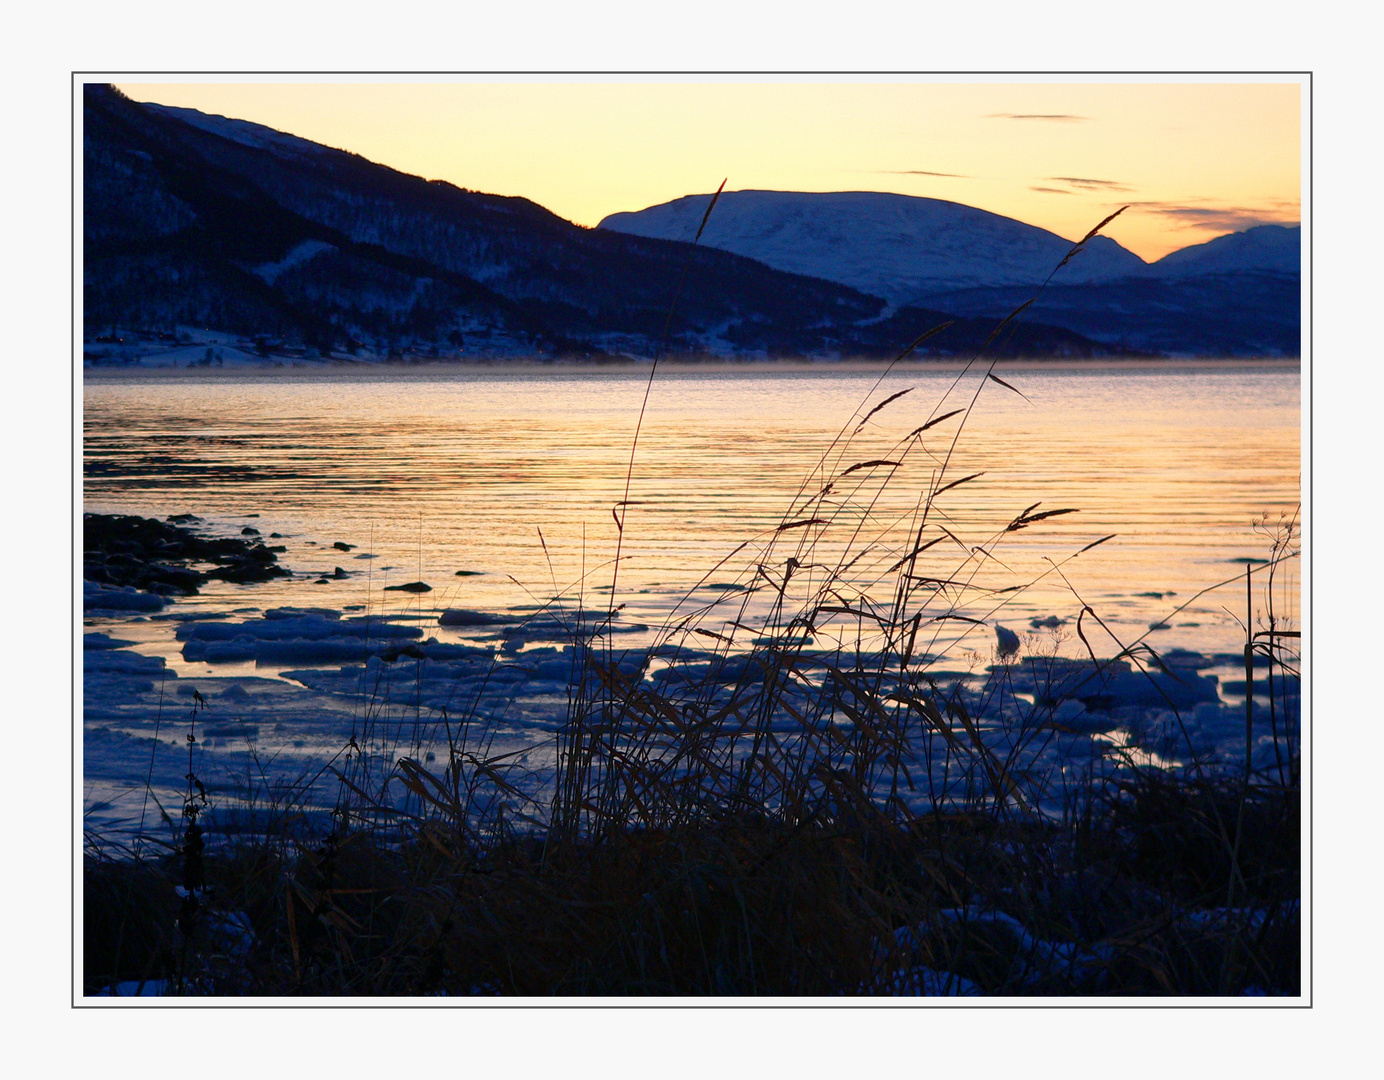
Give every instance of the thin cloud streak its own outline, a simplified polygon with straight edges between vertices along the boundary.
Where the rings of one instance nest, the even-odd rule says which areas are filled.
[[[875,170],[879,173],[889,175],[911,175],[950,178],[957,178],[974,179],[974,176],[963,174],[955,174],[922,170]]]
[[[1068,114],[1028,114],[997,113],[993,114],[987,114],[985,118],[1020,120],[1033,120],[1071,123],[1076,122],[1084,122],[1090,120],[1090,117]]]
[[[1127,192],[1134,189],[1120,182],[1088,178],[1068,177],[1047,177],[1047,181],[1063,183],[1085,190],[1101,190]]]
[[[1154,214],[1177,223],[1178,227],[1189,230],[1221,233],[1242,231],[1261,225],[1299,226],[1301,221],[1296,217],[1288,215],[1297,209],[1295,204],[1288,213],[1265,207],[1223,207],[1190,205],[1176,202],[1144,201],[1129,204],[1132,208],[1145,213]]]

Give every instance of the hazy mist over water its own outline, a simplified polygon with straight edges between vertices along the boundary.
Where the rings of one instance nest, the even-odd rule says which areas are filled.
[[[223,611],[238,607],[365,605],[370,611],[499,610],[547,602],[557,591],[605,607],[618,534],[611,510],[622,498],[647,371],[525,371],[322,375],[292,372],[224,377],[101,377],[84,385],[84,510],[161,516],[191,511],[226,533],[257,527],[295,577],[246,587],[214,582],[179,607]],[[1267,557],[1270,538],[1251,527],[1255,517],[1295,513],[1301,495],[1300,377],[1296,368],[1207,366],[1165,370],[1103,369],[1001,372],[1028,400],[993,382],[985,385],[945,468],[942,483],[984,473],[938,498],[930,521],[953,535],[920,558],[918,571],[979,585],[956,610],[1027,632],[1031,621],[1056,616],[1066,656],[1085,651],[1070,631],[1084,600],[1126,644],[1166,617],[1171,626],[1149,637],[1156,646],[1228,652],[1243,645],[1243,588],[1218,589],[1173,615],[1195,593],[1242,571],[1242,559]],[[770,561],[841,562],[877,540],[877,554],[857,564],[862,580],[877,581],[909,544],[921,496],[944,465],[960,416],[937,424],[903,455],[901,440],[932,417],[970,404],[980,376],[916,369],[887,377],[857,372],[755,370],[659,373],[652,386],[634,465],[617,595],[624,620],[659,626],[698,583],[748,582],[757,544],[794,518],[833,516],[832,525],[796,531],[819,545],[808,553],[780,537]],[[1005,525],[1031,504],[1078,510],[1005,535]],[[845,449],[832,441],[878,403],[909,390],[873,415]],[[990,651],[994,633],[973,626],[954,648]],[[422,579],[434,588],[421,598],[382,587]],[[1052,571],[1051,566],[1111,532],[1117,537]],[[802,500],[835,478],[833,492],[808,508]],[[844,474],[851,465],[873,460],[902,461]],[[1001,537],[990,558],[966,551]],[[1109,638],[1091,637],[1098,653],[1119,651]],[[753,542],[720,570],[714,567],[745,540]],[[339,566],[351,576],[315,585]],[[692,601],[709,602],[719,595],[702,587]],[[997,592],[1044,576],[1027,590]]]

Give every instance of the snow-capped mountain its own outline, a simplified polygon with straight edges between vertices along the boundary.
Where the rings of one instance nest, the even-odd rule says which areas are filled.
[[[84,89],[83,147],[84,320],[89,341],[181,340],[187,330],[239,337],[263,354],[277,346],[323,357],[564,356],[649,355],[856,358],[889,357],[933,327],[948,325],[919,348],[923,356],[971,356],[982,347],[1028,357],[1148,355],[1297,355],[1299,336],[1298,230],[1267,227],[1186,249],[1151,266],[1101,236],[1058,272],[1040,298],[998,343],[989,343],[997,320],[1028,300],[1071,248],[1071,242],[1042,229],[960,204],[879,193],[734,192],[721,197],[698,246],[691,246],[710,196],[690,197],[583,229],[524,198],[491,195],[402,173],[351,154],[244,121],[133,102],[109,86]]]
[[[278,348],[316,356],[369,358],[650,355],[774,357],[888,357],[939,322],[951,324],[925,344],[924,356],[973,355],[994,329],[989,317],[970,320],[912,307],[887,312],[884,299],[835,282],[788,272],[715,248],[578,227],[525,198],[490,195],[398,172],[355,155],[239,120],[133,102],[112,88],[92,84],[84,89],[83,148],[84,321],[93,344],[151,339],[181,341],[188,331],[241,338],[264,356]],[[1024,356],[1120,356],[1130,351],[1030,320],[1001,346]],[[93,348],[93,362],[110,356]]]
[[[911,302],[930,294],[974,287],[1035,286],[1043,282],[1072,247],[1072,242],[1046,230],[1000,215],[954,202],[878,192],[803,193],[750,190],[722,194],[700,243],[753,258],[776,268],[846,284],[898,304]],[[633,213],[617,213],[604,218],[598,228],[647,237],[691,241],[702,219],[710,196],[697,194]],[[1107,237],[1097,237],[1054,278],[1054,284],[1100,283],[1140,274],[1148,264]]]
[[[957,203],[892,194],[741,191],[721,195],[700,242],[759,260],[775,268],[836,282],[899,305],[912,305],[982,319],[998,319],[1030,299],[1073,246],[1073,241],[1016,220]],[[1107,237],[1096,236],[1079,255],[1055,273],[1026,317],[1108,344],[1176,355],[1298,355],[1300,341],[1300,227],[1265,225],[1185,248],[1149,264]],[[672,240],[692,240],[711,196],[699,195],[604,219],[598,229]]]
[[[1220,236],[1208,242],[1174,251],[1148,267],[1147,274],[1154,277],[1173,278],[1216,273],[1270,273],[1299,276],[1301,269],[1301,230],[1299,226],[1263,225],[1240,232]]]

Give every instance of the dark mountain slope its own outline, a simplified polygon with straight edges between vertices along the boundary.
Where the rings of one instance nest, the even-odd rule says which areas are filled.
[[[1034,319],[1066,327],[1086,338],[1162,354],[1197,356],[1298,356],[1300,352],[1300,282],[1295,276],[1262,272],[1236,272],[1156,280],[1132,279],[1100,284],[1048,287],[1030,310]],[[958,291],[929,297],[931,304],[983,320],[994,318],[1028,298],[1032,291],[993,288]]]
[[[751,259],[707,247],[580,228],[525,199],[482,194],[398,172],[349,154],[241,121],[131,102],[110,87],[90,86],[85,93],[84,158],[85,314],[89,336],[117,327],[198,327],[368,356],[428,353],[514,355],[653,354],[673,296],[678,296],[669,344],[671,353],[766,356],[880,356],[895,353],[916,321],[941,317],[905,309],[882,321],[883,301],[840,284],[773,269]],[[1030,324],[1019,328],[1009,347],[1030,355],[1094,355],[1114,351],[1070,331]],[[927,343],[930,354],[966,353],[986,338],[992,323],[964,320]]]

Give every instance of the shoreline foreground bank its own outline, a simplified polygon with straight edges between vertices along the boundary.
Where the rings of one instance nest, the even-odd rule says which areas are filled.
[[[178,677],[108,633],[143,616],[99,607],[84,641],[85,723],[84,993],[99,996],[657,995],[810,996],[1248,996],[1300,994],[1299,739],[1290,699],[1272,697],[1252,710],[1261,743],[1242,771],[1233,746],[1208,755],[1195,733],[1223,723],[1230,740],[1244,713],[1203,699],[1217,684],[1197,671],[1206,658],[1167,654],[1136,672],[1129,660],[1077,663],[1030,655],[996,659],[979,682],[900,659],[889,647],[823,654],[797,634],[778,633],[735,652],[683,634],[654,649],[620,649],[607,612],[551,612],[522,621],[470,612],[434,620],[495,629],[490,645],[446,646],[415,621],[367,624],[325,608],[176,617],[177,637],[204,661],[309,662],[275,677]],[[120,800],[142,821],[133,834],[114,826]],[[1162,734],[1146,726],[1159,701],[1172,707]],[[344,644],[366,662],[332,668]]]

